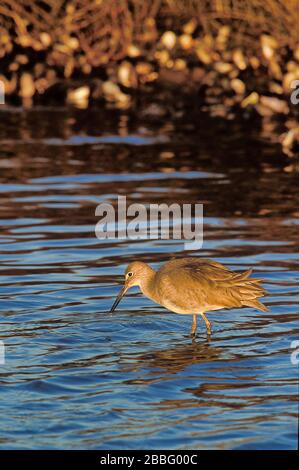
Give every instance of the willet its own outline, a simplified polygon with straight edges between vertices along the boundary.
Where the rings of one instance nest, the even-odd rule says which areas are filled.
[[[156,303],[161,305],[172,312],[180,314],[193,314],[191,335],[195,335],[197,327],[197,314],[202,317],[206,325],[207,333],[211,335],[211,324],[205,314],[211,311],[249,306],[262,311],[269,310],[257,298],[264,296],[268,293],[260,286],[262,279],[248,278],[252,272],[251,269],[241,273],[232,271],[218,262],[194,257],[171,260],[163,265],[157,272],[144,262],[135,261],[129,264],[125,272],[125,282],[110,311],[113,312],[129,288],[135,286],[139,286],[143,294]]]

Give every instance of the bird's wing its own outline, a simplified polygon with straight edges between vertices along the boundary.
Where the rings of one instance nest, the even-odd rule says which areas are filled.
[[[169,296],[172,295],[182,299],[184,303],[188,302],[199,305],[208,312],[209,309],[239,307],[246,305],[258,308],[264,311],[266,307],[255,299],[266,294],[266,292],[260,285],[261,279],[248,279],[253,270],[249,270],[242,273],[232,271],[226,267],[219,263],[211,260],[192,258],[185,258],[183,259],[170,261],[158,271],[157,278],[160,288],[160,294]]]

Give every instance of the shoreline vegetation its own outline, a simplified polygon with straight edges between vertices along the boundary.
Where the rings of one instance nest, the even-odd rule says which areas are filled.
[[[30,107],[36,104],[68,104],[83,109],[93,105],[108,105],[123,110],[134,108],[138,96],[151,96],[151,103],[146,112],[150,115],[164,118],[169,103],[174,113],[188,113],[191,105],[212,116],[231,120],[241,118],[256,117],[262,121],[262,132],[276,141],[288,157],[293,157],[299,149],[299,105],[291,102],[295,81],[299,79],[299,0],[282,1],[278,0],[210,0],[109,0],[2,0],[0,7],[0,79],[4,85],[6,103]],[[177,100],[181,105],[176,109]]]

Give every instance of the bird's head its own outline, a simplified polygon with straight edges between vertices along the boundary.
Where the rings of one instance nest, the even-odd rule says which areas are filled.
[[[124,285],[117,296],[117,297],[111,308],[110,312],[112,313],[116,308],[119,303],[129,288],[136,286],[140,286],[142,281],[146,276],[148,270],[152,269],[145,263],[137,261],[133,261],[135,262],[130,263],[126,269],[124,276],[125,276]]]

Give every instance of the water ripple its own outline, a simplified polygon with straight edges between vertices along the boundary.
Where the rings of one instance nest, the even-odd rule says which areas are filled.
[[[134,449],[139,448],[168,449],[295,449],[298,436],[298,368],[290,363],[291,341],[298,340],[299,247],[297,230],[298,200],[297,180],[278,163],[269,164],[269,151],[277,161],[276,149],[264,151],[256,140],[250,141],[250,149],[257,147],[260,160],[253,160],[247,169],[240,143],[250,138],[225,131],[217,140],[221,145],[214,144],[216,129],[210,128],[211,135],[197,134],[190,139],[153,132],[145,137],[134,130],[123,136],[115,135],[115,128],[100,136],[96,135],[98,123],[95,114],[76,116],[76,133],[68,128],[68,110],[59,110],[56,126],[55,110],[39,110],[27,114],[7,112],[6,127],[1,133],[1,156],[3,164],[0,184],[1,200],[0,272],[1,340],[5,343],[6,363],[1,366],[0,382],[2,422],[0,433],[0,448]],[[269,312],[262,313],[250,308],[212,313],[213,337],[208,341],[202,324],[195,342],[189,336],[191,318],[170,313],[131,290],[113,315],[107,314],[120,285],[125,265],[135,257],[156,266],[184,250],[181,240],[98,240],[94,234],[96,205],[101,202],[116,201],[117,195],[127,195],[129,202],[147,203],[203,202],[205,219],[203,248],[198,255],[215,259],[234,269],[254,268],[254,276],[264,278]],[[16,141],[11,131],[18,128]]]

